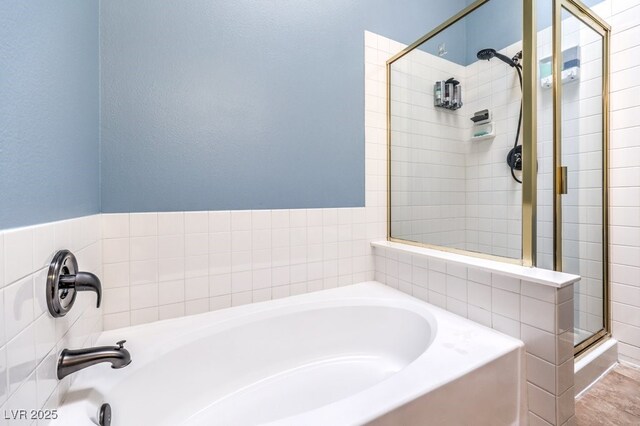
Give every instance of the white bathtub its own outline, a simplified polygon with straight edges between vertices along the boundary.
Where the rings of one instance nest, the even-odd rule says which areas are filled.
[[[399,424],[406,425],[496,425],[519,424],[526,411],[524,394],[523,343],[442,310],[375,282],[369,282],[346,287],[106,332],[101,335],[98,344],[108,345],[125,338],[133,361],[128,367],[116,371],[104,363],[79,372],[59,412],[58,425],[97,425],[98,407],[104,402],[110,403],[113,411],[113,426],[170,425],[247,425],[252,424],[311,425]]]

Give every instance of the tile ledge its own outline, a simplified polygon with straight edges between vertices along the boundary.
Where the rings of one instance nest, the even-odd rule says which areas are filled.
[[[390,249],[395,251],[426,256],[483,270],[494,273],[499,273],[503,275],[556,288],[562,288],[566,286],[580,281],[581,277],[576,275],[532,267],[528,267],[491,260],[478,258],[450,252],[415,246],[382,240],[382,241],[372,241],[370,246],[379,248]]]

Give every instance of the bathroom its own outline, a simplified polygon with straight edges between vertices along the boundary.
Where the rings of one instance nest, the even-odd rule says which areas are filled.
[[[635,425],[640,424],[640,130],[640,0],[366,0],[296,1],[2,0],[0,8],[0,425]]]

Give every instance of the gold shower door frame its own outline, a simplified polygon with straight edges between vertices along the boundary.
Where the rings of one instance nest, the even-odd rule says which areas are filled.
[[[608,213],[609,205],[608,201],[609,163],[609,101],[610,41],[611,27],[579,0],[553,0],[553,10],[552,14],[553,26],[552,42],[553,50],[552,58],[553,72],[553,156],[554,172],[553,176],[554,198],[553,204],[554,214],[554,270],[563,271],[562,230],[562,195],[566,186],[566,175],[562,166],[562,85],[554,83],[561,81],[562,63],[562,10],[566,11],[597,33],[602,37],[602,176],[602,260],[603,268],[602,272],[603,294],[603,328],[584,341],[574,347],[574,354],[579,355],[599,341],[610,336],[609,299],[609,264]]]
[[[535,267],[537,262],[537,106],[538,74],[536,8],[536,0],[523,0],[523,98],[522,155],[523,159],[522,178],[522,244],[521,259],[498,256],[395,238],[391,233],[391,65],[427,41],[490,1],[486,0],[477,0],[390,58],[386,63],[387,127],[387,237],[388,241],[429,248],[531,267]],[[610,26],[579,0],[552,0],[553,64],[553,81],[560,81],[561,69],[561,13],[564,8],[603,37],[602,67],[603,131],[603,179],[602,183],[603,193],[603,295],[604,329],[574,348],[577,355],[596,342],[610,335],[609,304],[609,281],[608,220],[609,79]],[[553,175],[554,195],[554,270],[562,271],[562,216],[561,191],[565,183],[561,169],[561,85],[553,83],[553,151],[554,171]]]

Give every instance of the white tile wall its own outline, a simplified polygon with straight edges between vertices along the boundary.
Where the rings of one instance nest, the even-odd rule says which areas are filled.
[[[407,253],[396,249],[376,247],[374,251],[376,280],[442,308],[524,341],[527,354],[526,370],[530,424],[568,425],[574,413],[573,364],[573,284],[559,289],[549,286],[521,280],[447,262],[427,256]]]
[[[619,341],[619,355],[622,360],[640,365],[640,140],[637,135],[640,130],[640,116],[638,112],[640,84],[640,64],[637,60],[637,52],[640,48],[640,5],[637,1],[619,0],[608,0],[595,7],[596,11],[612,25],[611,55],[611,91],[610,190],[610,279],[611,315],[613,336]]]
[[[433,107],[433,84],[436,79],[444,80],[454,76],[466,89],[466,67],[418,49],[395,62],[391,71],[391,124],[393,143],[391,166],[392,174],[392,233],[396,238],[465,249],[465,206],[466,190],[465,157],[468,150],[468,118],[464,108],[454,111]],[[391,52],[378,50],[379,56],[366,56],[373,67],[382,52],[391,56]],[[384,42],[385,47],[392,44]]]
[[[102,214],[104,284],[105,288],[104,327],[109,329],[297,294],[365,281],[373,279],[373,265],[370,253],[369,240],[382,237],[384,228],[379,216],[367,213],[368,208],[346,208],[342,209],[319,209],[153,213]]]
[[[95,309],[95,296],[91,294],[80,294],[72,311],[64,318],[54,319],[48,312],[45,296],[45,286],[48,265],[54,254],[61,249],[70,249],[76,255],[81,269],[102,276],[99,215],[97,215],[0,232],[0,414],[18,409],[56,408],[63,397],[73,377],[69,376],[60,382],[55,376],[57,356],[62,348],[90,346],[102,328],[102,309]],[[105,307],[113,305],[114,301],[109,297],[104,297]],[[9,424],[23,424],[19,420]]]

